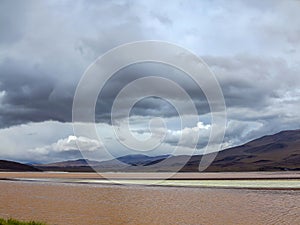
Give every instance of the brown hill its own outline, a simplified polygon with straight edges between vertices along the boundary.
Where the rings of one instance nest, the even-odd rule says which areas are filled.
[[[18,172],[33,171],[40,171],[40,170],[32,166],[16,162],[4,160],[0,160],[0,171],[6,171],[10,172],[14,171]]]
[[[205,171],[267,171],[290,170],[300,170],[300,130],[293,130],[291,131],[283,131],[273,135],[268,135],[249,142],[243,145],[227,149],[219,152],[216,158],[209,168]],[[195,171],[199,164],[200,156],[193,156],[182,170],[185,171]]]

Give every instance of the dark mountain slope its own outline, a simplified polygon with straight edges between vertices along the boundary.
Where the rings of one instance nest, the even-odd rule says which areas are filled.
[[[40,171],[40,170],[32,166],[23,164],[16,162],[4,160],[0,160],[0,171],[9,171],[9,172],[13,171],[17,172],[34,171]]]
[[[276,134],[262,137],[249,142],[243,145],[227,149],[219,152],[216,158],[212,164],[206,171],[262,171],[285,170],[300,170],[300,130],[293,130],[291,131],[283,131]],[[183,171],[194,171],[199,164],[200,156],[193,156],[189,162],[183,169]]]

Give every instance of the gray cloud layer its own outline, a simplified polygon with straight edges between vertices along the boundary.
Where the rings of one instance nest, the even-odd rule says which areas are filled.
[[[264,134],[281,130],[299,128],[300,84],[300,24],[300,1],[235,1],[199,1],[178,2],[118,1],[92,1],[88,3],[84,1],[11,1],[1,0],[0,8],[0,128],[28,123],[52,120],[63,122],[70,122],[73,97],[77,83],[87,66],[100,55],[113,47],[126,42],[149,39],[159,39],[176,43],[189,48],[204,59],[216,75],[224,93],[229,119],[226,140],[236,144]],[[112,102],[119,90],[126,84],[140,76],[159,75],[174,79],[191,95],[201,115],[210,111],[202,92],[188,79],[176,70],[159,65],[148,64],[129,67],[116,74],[104,89],[97,107],[97,121],[110,123],[110,110]],[[140,102],[131,113],[136,116],[162,116],[166,118],[177,117],[175,110],[163,101],[152,98]],[[175,101],[180,101],[180,96],[174,96]]]

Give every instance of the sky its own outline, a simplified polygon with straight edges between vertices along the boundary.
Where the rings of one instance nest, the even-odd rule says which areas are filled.
[[[229,2],[225,0],[181,1],[131,1],[127,0],[105,1],[32,1],[0,0],[0,158],[25,162],[50,162],[82,158],[76,144],[84,145],[83,154],[92,159],[105,160],[107,156],[101,154],[105,146],[113,156],[117,156],[136,153],[119,143],[115,136],[110,117],[111,107],[114,99],[122,87],[141,76],[154,76],[158,74],[164,77],[173,79],[184,88],[194,101],[199,114],[197,123],[187,122],[182,128],[178,124],[179,115],[171,104],[160,98],[146,98],[137,103],[131,113],[130,120],[134,134],[141,139],[149,137],[148,121],[155,117],[161,117],[167,126],[166,137],[155,151],[146,152],[150,155],[172,154],[178,144],[181,150],[175,154],[202,154],[211,130],[211,120],[208,103],[202,91],[180,71],[163,65],[146,64],[129,66],[116,73],[104,88],[96,107],[97,132],[101,140],[74,135],[72,124],[72,104],[76,88],[82,76],[90,64],[110,49],[129,42],[148,40],[159,40],[173,43],[188,49],[204,60],[216,77],[221,87],[225,99],[227,115],[226,133],[222,144],[223,148],[239,145],[255,138],[280,131],[300,128],[300,0],[255,0],[243,1],[233,0]],[[196,134],[200,136],[196,151],[189,145]],[[184,138],[184,142],[178,143],[180,134]],[[189,121],[194,121],[187,115],[181,115]],[[174,95],[174,102],[183,100]],[[158,128],[152,132],[162,132]]]

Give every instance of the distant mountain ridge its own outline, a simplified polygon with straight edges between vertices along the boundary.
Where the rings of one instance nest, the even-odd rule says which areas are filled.
[[[220,151],[212,164],[208,167],[206,171],[270,171],[296,170],[300,170],[300,130],[293,130],[289,131],[283,131],[276,134],[264,136],[260,138],[251,141],[242,145],[230,148]],[[146,155],[139,154],[137,155],[129,155],[120,157],[116,159],[101,162],[84,159],[74,160],[33,166],[43,170],[71,171],[86,172],[94,171],[94,169],[104,172],[123,172],[156,171],[160,172],[177,171],[179,165],[184,165],[181,169],[182,172],[197,172],[202,155],[189,156],[183,155],[178,156],[164,155],[151,157]]]
[[[71,160],[67,161],[51,163],[47,164],[35,164],[36,167],[45,170],[56,170],[77,171],[83,171],[87,172],[89,171],[93,171],[92,167],[105,170],[124,169],[129,166],[144,166],[159,162],[171,156],[170,155],[150,156],[145,155],[141,154],[136,154],[134,155],[128,155],[116,158],[111,160],[105,161],[94,161],[86,159]]]
[[[154,162],[159,162],[166,159],[170,157],[172,155],[167,155],[153,156],[149,156],[141,154],[136,154],[138,155],[128,155],[120,157],[117,158],[117,160],[121,161],[121,162],[129,164],[132,166],[144,165],[148,165]]]
[[[76,160],[71,160],[59,162],[50,163],[46,164],[34,164],[34,166],[54,167],[78,167],[91,166],[99,164],[101,162],[85,159],[78,159]]]

